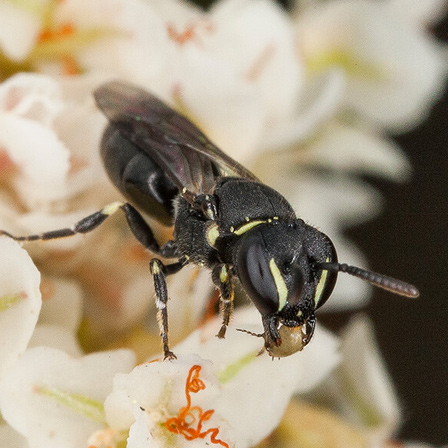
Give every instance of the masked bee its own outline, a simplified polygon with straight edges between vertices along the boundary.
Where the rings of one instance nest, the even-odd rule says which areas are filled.
[[[95,100],[109,120],[101,145],[101,154],[105,168],[111,180],[129,202],[115,202],[76,223],[72,227],[30,236],[18,237],[2,232],[18,241],[45,240],[89,232],[118,210],[124,211],[130,229],[141,244],[158,257],[177,260],[167,265],[158,258],[150,260],[150,271],[154,280],[160,328],[165,359],[176,357],[169,349],[166,276],[176,273],[189,262],[209,268],[215,285],[219,289],[222,324],[217,336],[223,339],[233,311],[234,279],[238,280],[261,315],[263,326],[264,347],[272,357],[288,356],[302,349],[311,339],[315,326],[315,311],[323,305],[332,293],[338,272],[346,272],[399,295],[417,298],[418,290],[410,284],[359,268],[338,263],[335,248],[329,237],[297,217],[292,207],[281,194],[261,182],[249,171],[217,148],[195,125],[151,94],[137,87],[121,82],[110,82],[95,90]],[[138,211],[139,209],[168,227],[174,225],[174,238],[160,247],[151,229]]]

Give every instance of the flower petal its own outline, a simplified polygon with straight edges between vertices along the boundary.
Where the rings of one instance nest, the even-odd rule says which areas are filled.
[[[250,0],[228,0],[217,3],[210,13],[209,17],[216,25],[216,30],[205,43],[208,51],[219,56],[236,69],[239,74],[256,87],[263,106],[267,113],[268,122],[281,121],[290,116],[295,110],[303,75],[302,63],[295,51],[292,24],[283,10],[276,4],[267,0],[261,0],[254,2]]]
[[[2,236],[0,240],[0,251],[2,255],[0,259],[0,332],[2,336],[0,340],[0,378],[15,363],[26,348],[36,324],[41,306],[41,295],[39,289],[40,275],[26,251],[10,238]]]
[[[39,7],[28,9],[17,5],[21,2],[7,2],[0,2],[0,46],[7,57],[14,61],[19,61],[25,59],[36,42],[41,26],[42,17],[36,13]],[[45,0],[39,2],[43,7]]]
[[[320,72],[336,65],[345,69],[349,80],[346,93],[346,105],[377,123],[396,131],[407,129],[422,120],[428,112],[429,107],[441,93],[444,87],[447,68],[440,48],[421,27],[413,26],[388,9],[388,2],[378,2],[367,0],[338,0],[324,3],[319,7],[308,10],[304,16],[299,18],[299,23],[301,48],[308,59],[311,69]]]
[[[347,171],[359,172],[384,177],[396,181],[408,180],[411,168],[403,152],[397,145],[371,130],[358,128],[333,121],[320,136],[307,146],[307,150],[303,157],[303,162],[315,166],[321,166],[338,172]]]
[[[65,195],[65,181],[69,168],[69,153],[66,147],[56,136],[53,131],[32,120],[3,113],[0,117],[0,145],[19,169],[20,174],[15,180],[16,187],[23,201],[32,209],[40,208],[49,201],[61,198]]]
[[[27,438],[31,447],[77,448],[84,446],[90,434],[102,427],[102,423],[98,422],[102,412],[102,405],[105,398],[112,388],[112,380],[116,373],[129,371],[134,366],[134,355],[127,350],[96,353],[75,360],[61,351],[45,347],[38,347],[27,350],[13,368],[9,370],[0,384],[0,407],[3,418],[18,431]]]

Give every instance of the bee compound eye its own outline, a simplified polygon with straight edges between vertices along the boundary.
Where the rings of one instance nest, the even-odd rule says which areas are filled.
[[[277,312],[279,304],[279,297],[276,283],[272,274],[270,267],[269,255],[267,251],[262,237],[260,233],[258,231],[245,234],[238,250],[236,264],[239,278],[245,290],[262,315]]]

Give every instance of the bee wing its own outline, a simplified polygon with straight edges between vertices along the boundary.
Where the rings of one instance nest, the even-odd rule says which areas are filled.
[[[107,83],[96,90],[94,96],[99,107],[118,130],[130,141],[155,161],[164,171],[187,199],[192,200],[199,194],[212,193],[216,182],[216,178],[222,176],[236,176],[254,180],[258,180],[253,174],[220,150],[192,123],[186,118],[172,109],[156,97],[144,90],[129,84],[115,81]]]

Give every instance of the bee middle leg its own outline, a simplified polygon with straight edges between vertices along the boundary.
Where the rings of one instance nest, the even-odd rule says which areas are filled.
[[[213,269],[212,276],[213,281],[217,288],[219,288],[220,294],[220,313],[222,317],[222,325],[216,337],[223,339],[225,336],[226,330],[231,318],[233,312],[234,298],[234,290],[231,273],[227,265],[223,264],[219,264]]]
[[[177,262],[166,265],[160,260],[154,257],[150,262],[150,271],[153,277],[156,297],[156,306],[158,310],[158,321],[160,333],[162,339],[164,355],[164,359],[176,359],[175,354],[169,349],[168,326],[168,310],[167,312],[168,293],[166,281],[166,276],[176,273],[184,267],[188,262],[188,257],[182,257]]]

